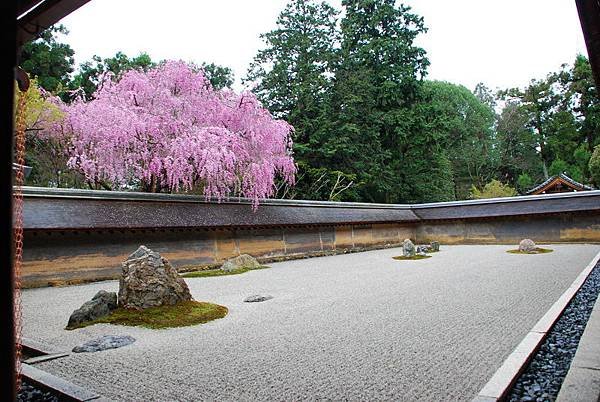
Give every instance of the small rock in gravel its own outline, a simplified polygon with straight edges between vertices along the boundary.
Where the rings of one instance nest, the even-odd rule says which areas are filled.
[[[245,301],[243,302],[250,302],[248,303],[255,302],[262,302],[273,298],[273,296],[267,295],[252,295],[243,300]]]
[[[89,341],[79,346],[74,347],[72,351],[76,353],[101,351],[126,346],[135,342],[135,338],[128,336],[105,335],[103,337]]]

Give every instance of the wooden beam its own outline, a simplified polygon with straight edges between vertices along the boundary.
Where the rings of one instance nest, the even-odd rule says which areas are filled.
[[[575,0],[577,7],[580,21],[587,48],[589,60],[592,68],[597,91],[600,96],[600,0]]]
[[[90,0],[43,0],[36,5],[33,9],[18,18],[17,23],[17,47],[19,48],[28,41],[34,40],[39,34],[88,2]],[[23,2],[31,5],[37,3],[35,2]]]

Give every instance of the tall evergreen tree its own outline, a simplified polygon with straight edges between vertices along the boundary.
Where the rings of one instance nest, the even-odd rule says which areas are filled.
[[[245,82],[254,84],[254,91],[262,102],[276,117],[286,119],[294,128],[294,146],[295,158],[298,163],[298,180],[294,189],[285,188],[278,194],[281,196],[314,199],[339,199],[341,195],[340,190],[347,190],[354,185],[353,177],[322,162],[318,148],[317,133],[323,130],[329,118],[325,112],[329,98],[337,52],[336,45],[339,41],[337,28],[338,12],[325,2],[314,0],[292,0],[279,15],[276,28],[272,31],[261,35],[266,47],[259,51],[250,66]]]
[[[329,133],[323,133],[323,150],[327,163],[357,175],[362,186],[359,196],[361,200],[383,202],[405,201],[411,191],[404,186],[398,174],[411,169],[406,163],[416,143],[412,137],[418,122],[411,109],[419,99],[422,79],[425,75],[428,62],[424,50],[414,44],[416,37],[426,31],[422,18],[410,12],[410,8],[404,5],[396,6],[395,0],[344,0],[345,15],[341,23],[341,39],[340,62],[336,70],[332,99],[328,109],[333,119]]]
[[[261,35],[266,47],[259,51],[251,64],[245,82],[254,82],[253,91],[268,109],[278,118],[284,118],[296,128],[295,139],[301,143],[307,143],[309,134],[315,130],[329,88],[336,54],[335,49],[337,38],[336,24],[338,12],[326,3],[313,0],[292,0],[279,15],[276,28],[272,31]]]

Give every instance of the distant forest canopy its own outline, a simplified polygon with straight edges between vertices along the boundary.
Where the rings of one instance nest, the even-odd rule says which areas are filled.
[[[424,19],[394,0],[342,0],[343,13],[324,2],[312,0],[291,0],[279,16],[274,30],[261,35],[264,45],[255,57],[243,82],[252,86],[257,97],[274,117],[284,119],[294,127],[294,158],[298,169],[294,187],[284,180],[277,182],[277,198],[396,203],[433,202],[485,197],[487,189],[494,189],[493,196],[510,196],[527,190],[552,175],[563,173],[584,184],[600,185],[600,103],[588,61],[582,54],[545,77],[534,77],[526,88],[510,88],[494,91],[480,83],[472,91],[461,85],[426,79],[429,62],[425,50],[415,45],[415,39],[426,30]],[[83,93],[90,100],[101,83],[102,74],[109,72],[117,77],[131,69],[147,70],[158,64],[146,54],[130,57],[121,53],[105,59],[96,56],[75,70],[72,48],[59,41],[58,33],[67,34],[63,27],[53,27],[23,49],[21,66],[46,90],[70,102],[75,92]],[[34,167],[27,184],[46,186],[86,186],[78,173],[66,171],[57,148],[46,143],[32,131],[28,138],[27,163]],[[199,65],[215,88],[229,88],[234,81],[231,69],[213,64]]]

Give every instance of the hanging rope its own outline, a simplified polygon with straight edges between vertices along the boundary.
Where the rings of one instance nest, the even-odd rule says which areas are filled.
[[[22,319],[21,298],[21,271],[23,244],[23,198],[22,187],[24,183],[25,148],[26,102],[26,96],[27,90],[19,91],[16,113],[15,152],[16,171],[15,174],[15,181],[13,191],[13,197],[14,219],[13,223],[14,255],[14,317],[16,360],[16,389],[19,390],[21,383]]]

